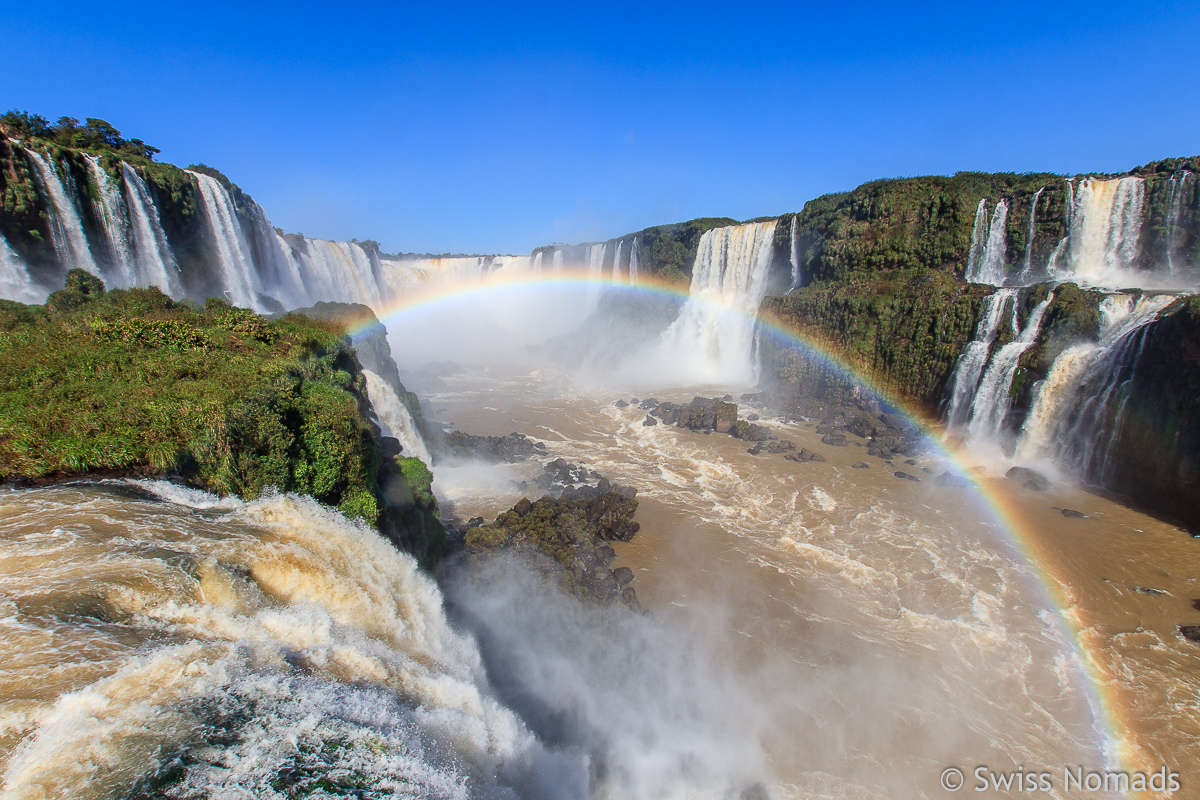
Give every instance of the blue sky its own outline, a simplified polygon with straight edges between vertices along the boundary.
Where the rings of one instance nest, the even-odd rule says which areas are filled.
[[[390,252],[527,252],[536,245],[607,238],[651,225],[704,216],[748,218],[797,210],[810,198],[879,177],[971,171],[1119,171],[1159,157],[1200,154],[1200,64],[1193,32],[1200,28],[1200,5],[1180,3],[777,3],[742,11],[734,4],[645,5],[632,3],[525,5],[318,3],[231,3],[217,0],[203,4],[6,3],[0,13],[4,68],[0,107],[79,117],[98,116],[162,149],[161,160],[217,166],[262,203],[277,226],[313,237],[376,239]]]

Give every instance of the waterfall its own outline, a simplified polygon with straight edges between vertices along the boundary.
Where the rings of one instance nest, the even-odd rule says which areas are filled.
[[[952,378],[950,397],[946,418],[947,424],[951,429],[960,428],[968,421],[970,411],[991,346],[998,333],[1004,308],[1009,302],[1017,297],[1017,288],[1001,288],[987,297],[976,331],[974,340],[969,343],[958,360]]]
[[[235,210],[232,198],[221,183],[211,176],[188,170],[198,184],[202,209],[212,234],[228,300],[234,305],[259,311],[264,310],[257,296],[257,276],[251,252]]]
[[[1170,274],[1174,275],[1176,271],[1174,259],[1178,229],[1181,219],[1183,201],[1188,182],[1194,182],[1194,174],[1185,170],[1177,175],[1173,175],[1169,180],[1170,191],[1168,212],[1166,222],[1166,255]]]
[[[1004,199],[998,202],[991,218],[986,238],[980,248],[981,235],[980,231],[981,217],[985,212],[984,201],[980,203],[977,212],[972,246],[966,279],[975,283],[985,283],[999,286],[1004,283],[1006,275],[1007,241],[1006,229],[1008,205]]]
[[[48,198],[49,221],[54,248],[60,264],[64,269],[81,268],[97,276],[101,274],[92,256],[77,208],[58,174],[46,158],[38,152],[26,148],[25,152],[39,180],[44,196]]]
[[[1105,298],[1100,305],[1101,325],[1098,341],[1075,345],[1064,350],[1056,359],[1038,389],[1017,446],[1017,457],[1025,459],[1050,458],[1087,479],[1097,480],[1104,476],[1106,456],[1113,436],[1117,430],[1117,417],[1126,385],[1132,376],[1148,325],[1176,298],[1172,295],[1143,296],[1136,298],[1127,294],[1115,294]]]
[[[1011,402],[1010,394],[1013,379],[1021,357],[1037,338],[1044,315],[1054,296],[1052,291],[1033,311],[1017,339],[1003,346],[991,360],[979,384],[971,410],[971,416],[968,425],[968,438],[972,441],[995,440],[1004,428]],[[1017,304],[1013,303],[1013,328],[1017,329]]]
[[[372,406],[380,423],[387,433],[400,441],[403,455],[418,458],[427,465],[432,464],[431,456],[422,438],[408,409],[398,397],[386,380],[374,373],[364,369],[363,373],[366,379]]]
[[[556,247],[554,251],[552,262],[553,271],[556,273],[561,273],[563,269],[563,251]]]
[[[710,229],[702,234],[693,268],[688,298],[678,317],[663,334],[658,351],[659,376],[665,374],[685,385],[706,383],[747,384],[753,381],[753,351],[757,309],[766,291],[771,261],[775,221]]]
[[[1036,234],[1036,213],[1038,200],[1046,187],[1041,187],[1036,191],[1031,202],[1029,224],[1024,260],[1021,276],[1022,280],[1028,280],[1032,273],[1032,257],[1033,245]]]
[[[386,270],[381,269],[378,277],[373,253],[369,253],[357,243],[295,237],[298,241],[294,251],[305,292],[311,300],[317,300],[364,304],[378,310],[384,305],[385,295]]]
[[[638,238],[635,237],[632,244],[631,250],[629,272],[629,280],[632,285],[638,283],[640,260],[640,246]]]
[[[44,302],[48,293],[37,286],[31,278],[25,265],[17,253],[13,251],[4,237],[0,235],[0,297],[18,302],[29,304],[39,304]]]
[[[532,271],[539,274],[542,272],[543,251],[538,251],[534,256],[531,267]]]
[[[800,258],[799,245],[797,240],[798,232],[798,214],[792,217],[790,232],[790,252],[789,257],[791,268],[792,280],[791,289],[796,289],[801,287],[802,279],[800,263]]]
[[[620,282],[620,264],[623,246],[623,242],[618,240],[616,247],[612,269],[612,279],[614,283]]]
[[[141,286],[157,285],[166,293],[176,298],[182,297],[184,293],[175,259],[162,227],[158,211],[140,174],[128,164],[122,162],[122,170],[125,187],[135,255],[135,284]]]
[[[100,157],[95,155],[84,155],[91,180],[97,191],[92,201],[96,217],[100,222],[108,246],[111,269],[104,272],[103,277],[108,288],[127,288],[137,285],[137,273],[130,241],[129,224],[123,199],[119,190],[109,178],[108,173],[100,166]]]
[[[987,197],[979,201],[973,226],[971,243],[968,255],[968,263],[964,275],[965,280],[974,282],[978,273],[980,263],[984,253],[987,237],[987,230],[988,218],[986,212]]]
[[[1071,277],[1089,285],[1118,287],[1136,285],[1144,281],[1145,276],[1134,272],[1133,265],[1138,253],[1144,194],[1144,180],[1136,177],[1106,180],[1086,178],[1075,193],[1070,225],[1070,242],[1067,252]]]
[[[601,279],[602,273],[602,269],[607,247],[605,243],[601,243],[587,246],[586,257],[588,264],[588,278],[590,283],[598,283]]]

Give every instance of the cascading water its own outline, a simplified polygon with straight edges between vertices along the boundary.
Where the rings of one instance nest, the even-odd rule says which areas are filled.
[[[4,798],[219,797],[278,797],[281,784],[307,796],[399,796],[450,799],[518,797],[585,797],[586,769],[580,757],[546,752],[515,715],[490,696],[476,644],[450,626],[436,583],[378,533],[306,498],[270,494],[248,503],[148,481],[133,485],[35,490],[7,500],[0,546],[5,564],[3,657],[6,695],[30,698],[5,707],[5,737],[4,745]],[[47,519],[63,534],[46,536]],[[60,617],[56,607],[78,610]]]
[[[1116,287],[1136,286],[1144,282],[1147,276],[1134,270],[1134,262],[1138,254],[1144,195],[1144,180],[1136,177],[1107,180],[1086,178],[1075,193],[1070,225],[1070,241],[1067,251],[1069,278],[1088,285]]]
[[[798,236],[798,215],[792,217],[790,232],[790,247],[789,260],[791,268],[791,289],[801,288],[802,282]]]
[[[198,172],[188,171],[196,181],[199,189],[202,209],[210,229],[228,300],[234,305],[260,311],[264,310],[258,298],[257,273],[250,248],[236,214],[232,198],[221,183],[211,176]]]
[[[39,180],[44,196],[48,198],[49,221],[54,248],[60,264],[64,269],[81,268],[97,276],[101,273],[91,253],[78,211],[58,173],[43,155],[27,148],[25,152]]]
[[[1054,296],[1052,291],[1033,311],[1017,339],[1004,345],[993,357],[981,379],[971,407],[970,421],[967,426],[967,438],[973,442],[996,441],[1003,430],[1011,404],[1010,394],[1013,380],[1021,356],[1034,342],[1039,334],[1042,320]],[[1013,305],[1013,325],[1015,331],[1018,327],[1016,303]]]
[[[538,251],[534,257],[531,266],[532,271],[539,274],[542,272],[543,256],[543,251]]]
[[[681,385],[724,384],[750,385],[753,381],[753,352],[756,313],[767,288],[776,222],[771,221],[710,229],[701,236],[693,268],[688,298],[678,317],[664,333],[654,359],[662,375],[670,375],[660,385],[673,378]]]
[[[1026,243],[1024,261],[1021,273],[1021,279],[1024,281],[1029,279],[1032,274],[1032,260],[1033,246],[1036,235],[1036,222],[1037,206],[1040,196],[1046,187],[1041,187],[1035,193],[1030,205],[1030,210],[1029,225]]]
[[[971,244],[968,255],[968,263],[963,277],[969,281],[974,281],[979,271],[979,266],[984,254],[987,238],[988,217],[986,212],[987,198],[983,198],[979,201],[973,225]]]
[[[635,237],[632,244],[631,249],[629,271],[629,281],[632,285],[638,283],[640,260],[640,247],[638,238]]]
[[[96,218],[100,221],[108,247],[110,268],[103,271],[103,279],[109,288],[127,288],[137,285],[137,272],[130,241],[129,225],[124,201],[118,188],[111,180],[100,164],[100,156],[89,155],[85,157],[91,181],[97,190],[92,202]]]
[[[998,333],[1004,308],[1017,297],[1018,290],[1013,288],[1001,288],[987,297],[976,331],[974,340],[968,344],[957,363],[952,378],[952,385],[946,417],[947,423],[952,430],[961,428],[969,421],[971,408],[990,349]]]
[[[1195,177],[1191,172],[1185,170],[1169,178],[1169,203],[1166,224],[1166,254],[1169,272],[1174,275],[1176,271],[1175,254],[1177,243],[1178,228],[1180,224],[1184,197],[1187,191],[1189,183],[1194,183]]]
[[[986,239],[982,235],[980,226],[985,214],[986,199],[981,201],[977,211],[975,226],[972,237],[973,242],[966,275],[968,281],[976,283],[985,283],[998,286],[1006,282],[1007,236],[1006,230],[1008,205],[1004,199],[998,202],[988,225]]]
[[[290,237],[296,242],[293,248],[302,282],[309,299],[364,304],[378,310],[383,307],[387,292],[382,279],[377,276],[373,255],[357,243],[295,237]]]
[[[386,432],[400,441],[403,455],[419,458],[427,465],[433,464],[431,455],[422,438],[409,411],[390,386],[384,379],[373,372],[363,369],[371,402],[380,423],[386,428]]]
[[[620,264],[622,255],[623,243],[622,241],[618,240],[614,254],[611,276],[614,283],[619,282],[621,278],[621,269]]]
[[[554,272],[559,273],[563,271],[563,253],[561,249],[556,248],[553,255],[552,266]]]
[[[1088,480],[1099,480],[1104,477],[1106,456],[1114,434],[1124,388],[1132,376],[1148,325],[1175,299],[1174,295],[1135,296],[1116,293],[1104,299],[1100,305],[1101,325],[1098,341],[1069,347],[1058,356],[1038,388],[1017,447],[1017,457],[1029,460],[1047,458]]]
[[[37,304],[44,302],[48,293],[36,285],[31,278],[25,265],[17,253],[13,251],[4,237],[0,235],[0,297],[24,303]]]
[[[131,166],[122,162],[122,170],[126,193],[126,206],[128,210],[134,250],[135,284],[141,286],[157,285],[165,292],[176,298],[182,297],[183,291],[178,268],[161,223],[158,211],[140,174]]]

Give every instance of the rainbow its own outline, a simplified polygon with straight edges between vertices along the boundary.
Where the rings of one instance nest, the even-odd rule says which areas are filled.
[[[1125,732],[1131,729],[1117,713],[1120,707],[1111,678],[1083,640],[1080,629],[1067,612],[1070,606],[1061,589],[1069,583],[1051,570],[1031,526],[1013,500],[983,483],[971,484],[993,526],[1004,533],[1006,544],[1032,569],[1041,592],[1075,654],[1106,756],[1116,764],[1095,765],[1099,768],[1133,770],[1139,761]],[[501,269],[472,284],[430,283],[426,289],[408,293],[374,310],[384,326],[413,315],[451,309],[454,305],[476,298],[557,288],[571,288],[616,290],[638,296],[705,302],[716,302],[689,295],[688,287],[643,276],[636,285],[571,269],[537,272]],[[830,345],[765,315],[755,315],[721,305],[722,310],[752,318],[758,329],[788,347],[796,348],[866,388],[882,401],[896,409],[921,430],[943,458],[954,465],[960,474],[967,474],[969,465],[962,456],[943,445],[941,424],[851,364]],[[369,320],[350,330],[352,336],[364,330],[373,323]]]

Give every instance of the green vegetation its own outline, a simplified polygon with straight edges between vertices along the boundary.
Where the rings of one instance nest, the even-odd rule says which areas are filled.
[[[124,139],[115,127],[101,119],[89,118],[83,123],[73,117],[63,116],[54,124],[37,114],[31,114],[27,111],[11,110],[0,116],[0,127],[7,136],[16,136],[22,138],[35,138],[64,147],[94,151],[105,150],[140,159],[153,160],[154,155],[162,152],[139,139]]]
[[[272,322],[211,297],[203,310],[193,303],[175,303],[156,288],[106,291],[98,279],[80,270],[71,270],[64,289],[51,295],[44,307],[0,302],[0,479],[42,481],[97,472],[178,477],[213,492],[253,498],[269,487],[306,494],[380,527],[382,531],[413,546],[427,564],[439,557],[443,537],[426,467],[410,458],[397,468],[381,459],[377,429],[371,421],[362,369],[341,325],[294,314]]]
[[[962,283],[943,273],[923,271],[912,273],[891,273],[869,279],[811,285],[789,295],[767,297],[761,311],[822,348],[828,349],[890,394],[914,402],[933,414],[961,351],[974,335],[982,299],[992,291],[992,287]],[[853,381],[833,370],[822,356],[764,340],[763,359],[790,393],[844,402],[846,393],[854,391]]]

